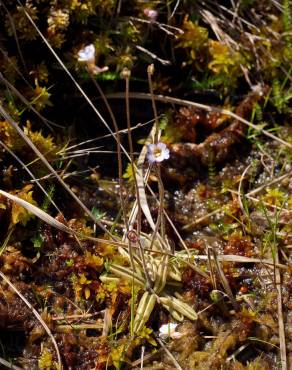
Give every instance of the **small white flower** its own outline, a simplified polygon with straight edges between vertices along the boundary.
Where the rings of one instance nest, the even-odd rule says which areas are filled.
[[[88,45],[84,48],[79,51],[78,54],[78,61],[81,62],[95,62],[95,48],[93,44],[89,44],[91,45]]]
[[[162,143],[163,142],[159,142],[156,144],[149,144],[148,147],[147,158],[150,163],[154,163],[157,162],[157,163],[161,162],[166,159],[168,159],[170,155],[169,153],[169,149],[167,149],[166,144]]]
[[[159,329],[159,337],[164,338],[162,339],[169,338],[176,339],[181,338],[182,334],[182,333],[176,331],[176,328],[178,324],[174,323],[163,324]]]
[[[263,85],[259,83],[260,84],[253,85],[251,86],[251,90],[256,93],[260,96],[263,96],[264,92]]]

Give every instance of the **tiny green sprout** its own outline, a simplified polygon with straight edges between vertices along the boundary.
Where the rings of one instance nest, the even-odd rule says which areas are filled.
[[[138,334],[141,339],[144,339],[153,346],[157,346],[157,345],[156,341],[152,338],[151,334],[153,333],[153,330],[144,326],[143,326],[141,330]]]
[[[129,182],[133,182],[134,180],[133,167],[131,163],[129,162],[127,165],[126,169],[123,175],[123,178],[128,180]]]
[[[72,267],[74,263],[74,260],[72,259],[68,259],[70,260],[66,260],[66,266],[68,267]]]
[[[106,212],[102,212],[94,206],[91,211],[92,215],[93,214],[97,221],[100,220],[106,216]]]
[[[33,241],[34,248],[40,249],[42,246],[44,241],[44,237],[43,236],[39,231],[36,235],[31,238],[32,243]]]
[[[268,188],[266,189],[266,193],[263,197],[263,200],[270,204],[278,206],[281,206],[284,202],[286,200],[285,195],[285,193],[277,188]]]
[[[213,302],[216,303],[217,303],[222,300],[223,296],[226,295],[226,294],[218,290],[212,290],[211,294],[210,292],[210,297]]]
[[[161,130],[165,130],[169,123],[170,117],[170,115],[168,114],[163,114],[159,121],[159,127]]]

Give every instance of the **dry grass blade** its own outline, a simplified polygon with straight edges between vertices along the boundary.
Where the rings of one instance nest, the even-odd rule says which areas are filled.
[[[110,330],[112,327],[112,310],[108,308],[106,308],[104,312],[104,319],[102,331],[102,336],[106,337],[110,331]]]
[[[11,227],[1,247],[0,248],[0,258],[1,256],[5,250],[9,242],[11,236],[14,230],[14,229],[15,228]]]
[[[58,221],[48,214],[39,208],[24,200],[16,196],[6,192],[0,189],[0,194],[15,202],[33,214],[40,219],[53,227],[58,229],[64,232],[78,237],[87,239],[99,242],[104,243],[120,246],[125,246],[125,244],[119,242],[87,236],[77,232],[71,229],[62,223]]]
[[[232,262],[243,263],[260,263],[268,266],[272,268],[274,268],[275,265],[273,260],[271,259],[266,259],[252,258],[243,256],[233,255],[217,255],[217,259],[220,261]],[[203,255],[198,255],[194,257],[199,260],[207,260],[209,256]],[[286,270],[289,268],[285,265],[277,263],[276,266],[279,268]]]
[[[21,161],[19,157],[15,154],[0,140],[0,145],[2,145],[5,150],[16,160],[21,164],[22,168],[24,168],[31,177],[33,180],[42,191],[59,213],[61,213],[61,212],[58,207],[50,196],[44,188],[40,183],[38,179],[36,179],[32,172],[29,170],[28,166],[26,166],[24,162]]]
[[[259,192],[265,188],[279,182],[292,175],[292,171],[291,171],[287,173],[279,177],[278,177],[267,183],[262,185],[259,187],[253,190],[246,194],[246,196],[254,195],[255,194]]]
[[[0,194],[1,194],[24,208],[29,212],[33,214],[48,224],[62,231],[70,234],[74,234],[74,231],[72,230],[62,223],[58,221],[48,214],[39,208],[28,202],[16,196],[6,192],[0,189]]]
[[[44,156],[24,133],[22,129],[19,126],[10,116],[3,108],[4,107],[0,106],[0,113],[4,119],[8,121],[21,137],[29,146],[37,156],[43,163],[48,169],[56,178],[69,194],[90,217],[103,231],[111,236],[111,235],[101,222],[96,220],[95,216],[89,210],[80,200],[63,180],[50,164]]]
[[[186,225],[185,224],[182,228],[182,230],[188,230],[205,220],[214,215],[220,212],[222,212],[222,207],[219,208],[214,210],[215,211],[210,212],[207,214]]]
[[[221,281],[222,285],[225,290],[225,291],[233,305],[237,310],[238,306],[238,305],[234,297],[228,281],[227,280],[225,276],[222,268],[218,260],[217,255],[217,254],[214,248],[212,248],[213,258],[217,271],[218,274]]]
[[[138,45],[134,46],[140,51],[148,55],[153,59],[158,61],[163,65],[169,65],[172,63],[168,60],[167,60],[160,58],[155,54],[144,48]]]
[[[154,95],[155,100],[165,103],[169,103],[181,105],[186,106],[192,106],[210,112],[217,112],[231,117],[239,121],[270,138],[291,149],[292,149],[292,144],[291,144],[276,136],[261,127],[258,126],[230,111],[226,109],[222,109],[199,103],[195,103],[195,102],[182,99],[174,98],[169,96],[159,95]],[[152,98],[150,94],[146,93],[140,93],[134,92],[129,94],[129,98],[142,99],[146,99],[148,100]],[[115,93],[111,94],[107,94],[107,98],[121,98],[123,95],[123,93]]]
[[[162,348],[158,349],[155,352],[144,355],[143,360],[144,365],[150,361],[152,359],[158,355],[162,352]],[[131,363],[131,368],[134,370],[140,370],[141,368],[141,358]],[[140,365],[139,369],[135,366],[137,366]],[[146,369],[143,365],[143,369],[145,370]]]
[[[9,369],[14,370],[23,370],[23,369],[19,367],[14,365],[2,358],[0,358],[0,364],[1,364]]]
[[[139,199],[142,210],[147,220],[153,231],[155,230],[155,224],[152,217],[148,204],[145,189],[145,184],[147,181],[149,175],[149,171],[147,171],[144,180],[143,174],[141,168],[143,165],[146,157],[147,151],[147,145],[151,143],[156,129],[154,125],[142,149],[138,158],[136,170],[136,176],[139,195]],[[129,224],[132,226],[135,221],[136,216],[138,211],[138,205],[136,201],[132,209],[131,214],[129,221]]]
[[[31,310],[43,327],[50,338],[56,351],[59,369],[63,369],[60,353],[55,339],[46,323],[44,321],[39,314],[27,300],[21,293],[1,271],[0,270],[0,275],[1,277],[9,286],[21,299]]]

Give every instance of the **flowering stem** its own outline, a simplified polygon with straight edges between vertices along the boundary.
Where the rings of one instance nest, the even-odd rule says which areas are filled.
[[[130,115],[129,98],[129,86],[130,72],[128,69],[124,69],[122,74],[125,79],[126,85],[126,110],[127,122],[128,138],[130,154],[131,164],[134,181],[136,193],[138,210],[137,217],[137,235],[140,236],[141,228],[141,207],[140,198],[137,180],[134,160],[133,149],[133,145],[131,131]],[[131,262],[132,268],[135,269],[135,267],[133,261],[133,254],[131,246],[131,241],[129,241],[129,251]],[[143,252],[140,247],[141,254],[141,258],[143,258],[142,253],[143,255]],[[148,282],[148,277],[146,274],[146,276]],[[139,244],[139,239],[138,242]]]
[[[155,126],[156,127],[154,137],[154,143],[157,143],[158,141],[158,135],[159,131],[158,122],[158,117],[156,105],[155,101],[154,96],[153,88],[152,75],[154,72],[154,65],[152,64],[150,65],[149,65],[147,69],[148,77],[148,81],[151,98],[153,111],[154,114]]]
[[[164,188],[163,183],[161,177],[161,169],[159,164],[155,162],[156,175],[157,175],[159,191],[159,207],[157,220],[154,232],[151,239],[151,243],[149,249],[151,250],[153,246],[155,239],[159,229],[160,226],[161,230],[161,236],[163,239],[165,235],[164,214],[163,212],[164,208]]]
[[[159,191],[159,209],[158,220],[160,224],[161,230],[161,235],[163,239],[165,235],[165,231],[164,214],[163,212],[164,208],[164,187],[161,176],[161,167],[158,163],[156,166],[158,183]]]

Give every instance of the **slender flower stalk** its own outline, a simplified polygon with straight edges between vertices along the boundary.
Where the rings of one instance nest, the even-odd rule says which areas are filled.
[[[154,64],[150,64],[147,69],[148,79],[149,88],[151,97],[153,112],[154,114],[155,124],[154,143],[156,144],[158,141],[158,135],[159,131],[158,118],[157,109],[154,96],[153,84],[152,80],[152,76],[154,73]]]

